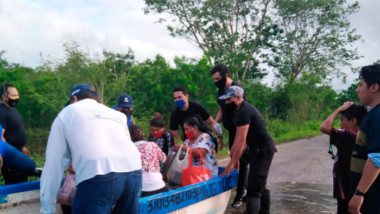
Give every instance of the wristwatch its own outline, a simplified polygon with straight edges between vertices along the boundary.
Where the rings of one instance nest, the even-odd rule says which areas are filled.
[[[366,194],[362,192],[357,189],[355,189],[354,195],[360,196],[364,196]]]

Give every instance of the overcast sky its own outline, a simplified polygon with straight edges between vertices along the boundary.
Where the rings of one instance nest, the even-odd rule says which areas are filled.
[[[165,25],[156,23],[157,16],[143,14],[144,0],[94,0],[90,1],[78,0],[0,0],[0,50],[6,50],[5,57],[8,61],[34,67],[41,64],[41,56],[57,62],[64,58],[62,43],[75,39],[89,53],[100,53],[104,49],[114,52],[127,52],[129,47],[135,52],[136,59],[140,62],[148,58],[152,58],[158,54],[163,55],[169,62],[176,56],[201,57],[202,53],[198,48],[183,39],[170,37]],[[372,63],[379,59],[380,42],[379,38],[380,32],[380,0],[360,0],[361,6],[360,12],[351,17],[352,26],[362,35],[364,42],[357,44],[359,54],[364,57],[360,60],[352,63],[358,67]],[[339,81],[333,83],[335,89],[341,89],[352,82],[358,74],[351,74],[346,85]]]

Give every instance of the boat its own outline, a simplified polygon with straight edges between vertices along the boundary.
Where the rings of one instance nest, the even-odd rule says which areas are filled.
[[[161,193],[146,197],[140,199],[139,210],[139,214],[150,214],[169,213],[173,214],[182,213],[187,213],[191,214],[195,213],[214,214],[221,214],[225,212],[230,196],[232,188],[236,187],[238,178],[238,171],[234,169],[229,176],[220,177],[216,177],[206,181]],[[39,206],[39,196],[40,180],[27,182],[16,184],[0,186],[0,212],[20,206],[24,206],[27,210],[33,203],[36,210]],[[224,167],[218,167],[219,175],[224,169]],[[35,211],[39,212],[39,209]]]

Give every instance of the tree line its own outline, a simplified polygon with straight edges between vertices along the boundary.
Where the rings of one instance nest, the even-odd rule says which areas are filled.
[[[43,152],[50,127],[57,114],[65,105],[69,98],[69,92],[72,86],[79,83],[87,83],[92,85],[98,92],[103,103],[110,107],[115,105],[119,96],[124,93],[130,94],[134,100],[135,109],[133,114],[138,124],[146,128],[151,117],[154,112],[162,113],[164,120],[168,121],[171,112],[175,106],[173,100],[173,89],[177,86],[185,86],[189,92],[190,99],[200,102],[215,117],[218,107],[216,100],[217,90],[209,72],[212,66],[206,58],[196,59],[190,59],[183,57],[176,57],[172,66],[164,57],[158,55],[153,59],[148,59],[142,62],[136,62],[132,49],[125,53],[116,53],[103,51],[102,56],[97,58],[91,57],[80,49],[79,45],[74,43],[65,45],[66,58],[63,62],[55,64],[46,62],[36,68],[32,68],[7,61],[2,51],[0,57],[0,83],[10,82],[16,86],[20,94],[20,101],[17,108],[22,116],[26,127],[29,139],[29,145],[39,152]],[[318,84],[307,78],[304,78],[294,83],[279,84],[271,88],[257,81],[246,80],[240,82],[246,89],[248,102],[256,106],[264,116],[268,124],[269,131],[276,137],[286,132],[285,126],[299,126],[309,121],[319,121],[323,119],[344,100],[351,99],[356,99],[355,85],[338,94],[328,85]]]

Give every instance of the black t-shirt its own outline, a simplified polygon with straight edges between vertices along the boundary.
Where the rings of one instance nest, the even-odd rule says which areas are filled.
[[[333,179],[334,183],[334,189],[333,194],[335,198],[343,199],[342,196],[346,199],[348,199],[352,197],[351,185],[350,162],[353,149],[357,136],[357,132],[350,130],[342,129],[338,129],[332,128],[330,135],[330,144],[337,146],[337,160],[334,164],[333,171],[335,175]]]
[[[235,111],[235,115],[233,119],[234,123],[236,127],[243,126],[249,124],[249,129],[247,135],[246,141],[248,146],[251,153],[272,154],[277,151],[274,145],[273,139],[272,139],[267,130],[265,122],[258,110],[252,105],[246,102],[243,102],[238,110]]]
[[[217,101],[222,110],[223,115],[222,117],[222,121],[225,128],[230,132],[236,128],[233,124],[234,110],[233,106],[230,104],[225,104],[225,100],[220,100],[219,97],[225,94],[226,89],[222,88],[221,87],[218,91],[218,97]],[[244,89],[242,86],[239,84],[235,82],[232,82],[231,86],[238,86]],[[248,100],[246,98],[246,94],[245,89],[244,91],[244,97],[243,95],[244,100]]]
[[[170,130],[178,130],[178,126],[182,126],[181,127],[183,131],[183,124],[184,120],[188,118],[193,116],[200,115],[201,118],[206,121],[210,116],[210,115],[202,105],[194,101],[189,101],[189,107],[186,111],[182,111],[180,108],[176,107],[174,111],[172,112],[170,120]]]
[[[20,149],[26,144],[26,134],[23,122],[21,117],[16,108],[9,108],[4,105],[5,104],[0,103],[0,123],[5,130],[4,137],[8,143],[17,148]]]

